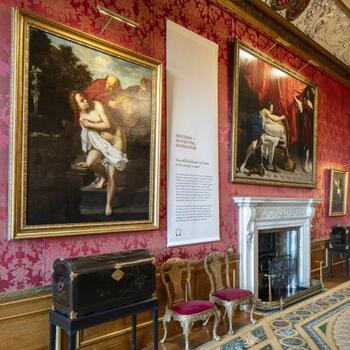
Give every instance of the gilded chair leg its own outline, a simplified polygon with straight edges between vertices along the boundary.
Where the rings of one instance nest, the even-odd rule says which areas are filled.
[[[185,350],[190,350],[189,345],[189,336],[191,332],[191,329],[193,325],[193,321],[189,320],[184,320],[180,322],[183,329],[183,333],[185,338]]]
[[[251,301],[251,306],[250,317],[251,323],[255,324],[256,322],[255,318],[254,317],[254,313],[256,306],[256,301],[254,297]]]
[[[230,304],[226,309],[228,315],[229,321],[229,330],[228,335],[233,335],[234,333],[232,324],[233,318],[235,311],[235,306],[233,306]]]
[[[213,338],[215,341],[219,341],[220,339],[220,338],[217,334],[217,327],[220,321],[220,311],[218,308],[216,312],[214,315],[214,319],[213,334]]]
[[[210,316],[203,322],[203,326],[207,326],[208,322],[209,322]]]
[[[159,341],[162,343],[164,343],[166,339],[167,335],[167,322],[169,322],[171,318],[171,315],[167,310],[164,315],[163,320],[164,335],[162,339]]]

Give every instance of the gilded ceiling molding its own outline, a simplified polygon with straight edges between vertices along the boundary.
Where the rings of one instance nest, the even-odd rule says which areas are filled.
[[[340,7],[341,5],[346,13],[347,11],[348,16],[350,16],[350,0],[337,0],[340,5]]]
[[[299,55],[312,64],[319,67],[328,74],[348,87],[350,86],[350,70],[346,65],[317,43],[315,42],[300,30],[290,23],[280,15],[274,11],[267,5],[260,0],[209,0],[210,3],[223,8],[236,14],[251,23],[273,39],[282,43],[286,42],[288,47],[294,52]]]

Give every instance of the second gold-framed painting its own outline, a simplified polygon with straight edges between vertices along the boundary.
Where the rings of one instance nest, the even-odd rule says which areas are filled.
[[[329,209],[329,216],[339,216],[346,215],[347,209],[348,182],[348,172],[343,170],[335,169],[331,169],[330,174],[330,186]]]
[[[11,135],[11,161],[9,235],[11,239],[134,231],[158,228],[159,196],[160,146],[161,62],[58,23],[50,21],[25,11],[13,9],[13,77]]]
[[[317,88],[314,84],[298,74],[278,64],[269,57],[237,40],[234,49],[233,105],[232,136],[232,153],[231,180],[234,182],[281,186],[303,187],[314,188],[316,181],[317,111]]]

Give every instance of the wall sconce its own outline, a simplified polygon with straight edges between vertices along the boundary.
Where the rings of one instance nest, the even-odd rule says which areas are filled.
[[[311,59],[309,61],[310,64],[316,67],[319,67],[320,66],[319,63]]]
[[[280,44],[288,48],[289,46],[290,48],[290,44],[286,41],[283,39],[279,37],[276,37],[275,40]]]
[[[313,66],[318,68],[319,66],[319,64],[315,61],[311,59],[307,61],[299,70],[299,72],[303,70],[303,69],[309,65],[313,65]]]
[[[105,15],[111,17],[103,29],[101,30],[100,35],[101,35],[103,31],[104,31],[111,21],[113,19],[117,20],[126,24],[127,24],[132,27],[135,28],[139,27],[139,23],[137,23],[137,22],[127,18],[115,12],[100,5],[97,5],[97,10],[103,15]]]
[[[286,47],[288,47],[291,45],[286,41],[284,40],[279,37],[276,37],[275,39],[276,41],[267,51],[268,54],[275,46],[279,44],[280,45],[282,45]]]

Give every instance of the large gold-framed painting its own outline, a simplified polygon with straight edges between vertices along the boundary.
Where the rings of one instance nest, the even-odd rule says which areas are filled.
[[[79,31],[15,8],[13,15],[13,77],[11,132],[11,173],[9,229],[11,239],[24,238],[144,230],[158,227],[159,168],[161,79],[161,64],[157,61]]]
[[[265,55],[253,49],[239,41],[235,42],[234,57],[233,115],[232,166],[232,182],[315,188],[316,170],[317,111],[317,89],[315,85],[300,75],[281,66]]]

